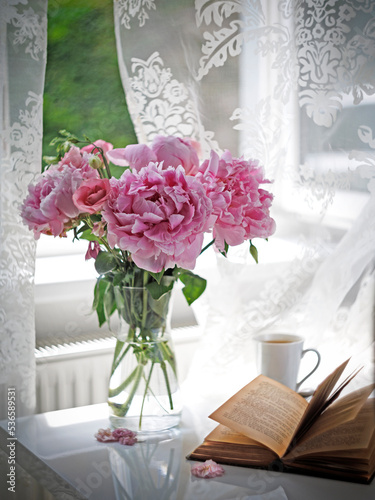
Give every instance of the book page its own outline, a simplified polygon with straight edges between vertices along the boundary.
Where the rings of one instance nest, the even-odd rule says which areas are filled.
[[[346,453],[350,457],[355,452],[359,457],[370,456],[375,445],[373,438],[375,431],[375,407],[373,399],[369,399],[363,406],[356,417],[352,420],[338,426],[318,435],[307,433],[303,441],[294,448],[282,459],[287,462],[312,453],[323,456],[329,452],[329,456],[335,457],[335,450],[338,456],[342,456]]]
[[[234,444],[246,445],[251,446],[255,446],[263,448],[267,448],[264,445],[253,439],[249,437],[234,431],[227,427],[221,424],[220,424],[204,439],[207,441],[213,441]]]
[[[263,444],[280,456],[285,452],[303,414],[308,404],[302,397],[289,388],[267,377],[260,375],[237,393],[209,416],[211,418],[227,427]]]
[[[315,436],[354,419],[357,415],[375,388],[375,384],[372,384],[356,390],[337,400],[332,404],[320,415],[312,426],[301,440],[301,442],[308,438]]]
[[[328,376],[321,382],[315,391],[295,433],[292,440],[293,444],[299,441],[308,430],[309,430],[316,420],[329,405],[339,396],[341,392],[352,379],[356,376],[357,372],[352,373],[334,392],[333,390],[349,361],[348,359],[338,367]]]

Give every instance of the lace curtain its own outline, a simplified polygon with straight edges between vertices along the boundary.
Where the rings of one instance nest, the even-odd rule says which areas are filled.
[[[0,327],[1,331],[0,346],[0,418],[6,418],[7,412],[6,402],[8,388],[15,388],[17,397],[16,406],[17,417],[32,412],[35,405],[35,361],[34,357],[35,337],[34,314],[34,281],[35,243],[32,233],[22,224],[19,212],[20,203],[26,195],[28,185],[41,170],[42,112],[44,77],[46,57],[47,0],[9,0],[0,3],[0,72],[1,94],[0,111],[1,123],[0,168],[1,201],[0,222]]]
[[[120,71],[129,109],[140,142],[150,142],[156,134],[190,136],[201,143],[203,152],[229,150],[234,154],[259,159],[273,183],[274,202],[272,214],[277,224],[276,234],[267,242],[257,243],[261,261],[256,266],[242,247],[230,250],[228,260],[211,253],[203,257],[196,271],[210,279],[205,296],[196,307],[204,328],[204,335],[188,379],[194,391],[206,396],[240,387],[255,373],[253,336],[263,330],[298,332],[306,337],[305,345],[319,347],[323,361],[316,375],[318,381],[336,363],[353,355],[353,363],[366,360],[363,377],[372,379],[375,225],[375,5],[371,0],[231,0],[139,1],[114,0],[115,24]]]

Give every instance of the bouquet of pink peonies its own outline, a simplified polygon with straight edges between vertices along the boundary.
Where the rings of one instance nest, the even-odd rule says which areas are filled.
[[[144,367],[151,360],[150,377],[155,364],[159,364],[163,372],[170,397],[171,393],[166,364],[175,372],[174,357],[166,342],[150,347],[156,329],[164,329],[168,295],[177,279],[183,283],[183,293],[190,305],[202,294],[206,286],[206,281],[192,272],[199,254],[213,244],[218,251],[226,255],[229,247],[248,241],[251,254],[257,261],[257,251],[251,239],[268,237],[275,231],[275,223],[269,212],[273,196],[260,186],[268,183],[258,162],[235,158],[227,150],[220,156],[212,150],[209,159],[199,162],[199,144],[189,139],[156,136],[150,146],[139,144],[117,149],[105,141],[82,141],[65,131],[60,131],[61,136],[53,141],[57,146],[58,156],[30,188],[21,210],[22,219],[38,239],[41,233],[61,237],[72,231],[75,239],[85,239],[89,241],[86,259],[93,258],[99,276],[95,286],[93,307],[97,313],[100,325],[107,321],[116,310],[129,326],[128,338],[137,357],[137,366],[118,387],[110,389],[110,397],[116,397],[124,386],[134,384],[127,401],[112,404],[118,416],[125,415],[142,378],[146,384],[145,395],[151,382],[145,375]],[[127,352],[123,339],[118,339],[112,373],[114,373]],[[210,243],[203,248],[206,233],[213,234]]]
[[[75,238],[90,240],[86,258],[94,258],[99,277],[95,292],[94,306],[98,313],[100,325],[109,318],[116,308],[112,286],[115,275],[120,273],[129,286],[147,286],[154,299],[172,288],[175,280],[180,279],[184,284],[183,292],[190,305],[205,290],[205,281],[191,272],[202,249],[205,233],[212,233],[212,240],[205,248],[213,244],[225,256],[229,247],[249,241],[251,254],[257,261],[257,251],[251,239],[269,237],[275,231],[275,223],[269,212],[273,196],[260,185],[268,183],[258,162],[235,158],[227,151],[220,157],[212,150],[209,158],[200,163],[198,157],[199,145],[190,139],[156,136],[151,145],[130,145],[122,149],[114,149],[110,143],[100,140],[94,142],[82,141],[62,130],[61,136],[52,142],[58,145],[58,161],[43,172],[35,184],[29,186],[29,193],[23,203],[21,213],[24,222],[38,239],[41,233],[62,237],[72,230]],[[123,174],[112,177],[109,163],[122,167]],[[164,277],[169,277],[167,286],[160,286]],[[89,143],[80,149],[76,143]]]

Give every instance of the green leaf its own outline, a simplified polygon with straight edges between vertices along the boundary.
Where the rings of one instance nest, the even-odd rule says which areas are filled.
[[[105,292],[103,296],[103,310],[105,318],[109,326],[109,321],[110,317],[114,312],[116,309],[116,304],[114,292],[112,284],[109,285],[111,286],[107,287],[106,286]]]
[[[118,287],[122,285],[124,280],[126,279],[126,275],[124,278],[124,274],[121,272],[115,272],[113,275],[113,285],[114,287]]]
[[[109,323],[110,318],[116,309],[116,303],[115,299],[114,290],[112,283],[106,276],[100,276],[97,280],[94,290],[94,299],[92,307],[97,313],[100,328],[105,322]]]
[[[182,290],[183,293],[189,305],[190,305],[205,291],[207,282],[206,280],[195,274],[190,271],[180,270],[181,273],[177,276],[184,285],[185,285]]]
[[[251,255],[257,264],[258,264],[258,252],[256,247],[252,243],[250,239],[250,246],[249,250]]]
[[[227,242],[224,241],[224,250],[219,252],[225,257],[227,257],[227,255],[229,248],[229,244],[228,246]]]
[[[99,238],[92,234],[91,229],[86,226],[87,227],[83,227],[78,231],[77,232],[77,238],[86,240],[91,241],[96,241],[100,242]]]
[[[149,272],[149,273],[155,280],[159,285],[163,277],[165,271],[164,268],[161,272],[157,273]]]
[[[146,285],[146,287],[150,293],[153,299],[156,300],[160,299],[163,295],[167,293],[173,289],[174,281],[173,281],[168,285],[160,284],[156,282],[152,282]]]
[[[95,268],[99,275],[100,274],[105,274],[111,271],[117,267],[117,261],[114,255],[108,252],[102,251],[100,251],[95,261]]]
[[[107,289],[111,287],[111,283],[104,279],[98,278],[94,290],[94,299],[92,307],[97,313],[100,328],[107,320],[105,312],[103,302],[104,304],[104,296],[107,290]]]
[[[57,164],[60,159],[60,157],[58,156],[43,156],[43,160],[49,165],[53,164]]]

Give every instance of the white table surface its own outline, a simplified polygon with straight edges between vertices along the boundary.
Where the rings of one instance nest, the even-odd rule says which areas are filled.
[[[186,460],[185,456],[201,443],[210,425],[206,417],[197,417],[197,413],[185,408],[180,426],[176,428],[157,435],[150,435],[148,439],[131,447],[113,443],[100,443],[93,437],[98,428],[108,428],[107,404],[102,404],[53,412],[17,419],[16,432],[17,443],[16,458],[19,464],[58,499],[85,498],[92,500],[220,500],[240,499],[263,500],[375,500],[375,480],[369,485],[365,485],[284,473],[269,472],[246,468],[226,466],[224,476],[212,479],[195,478],[190,471],[194,462]],[[5,432],[7,423],[3,420],[0,424],[0,446],[5,452],[9,437]]]

